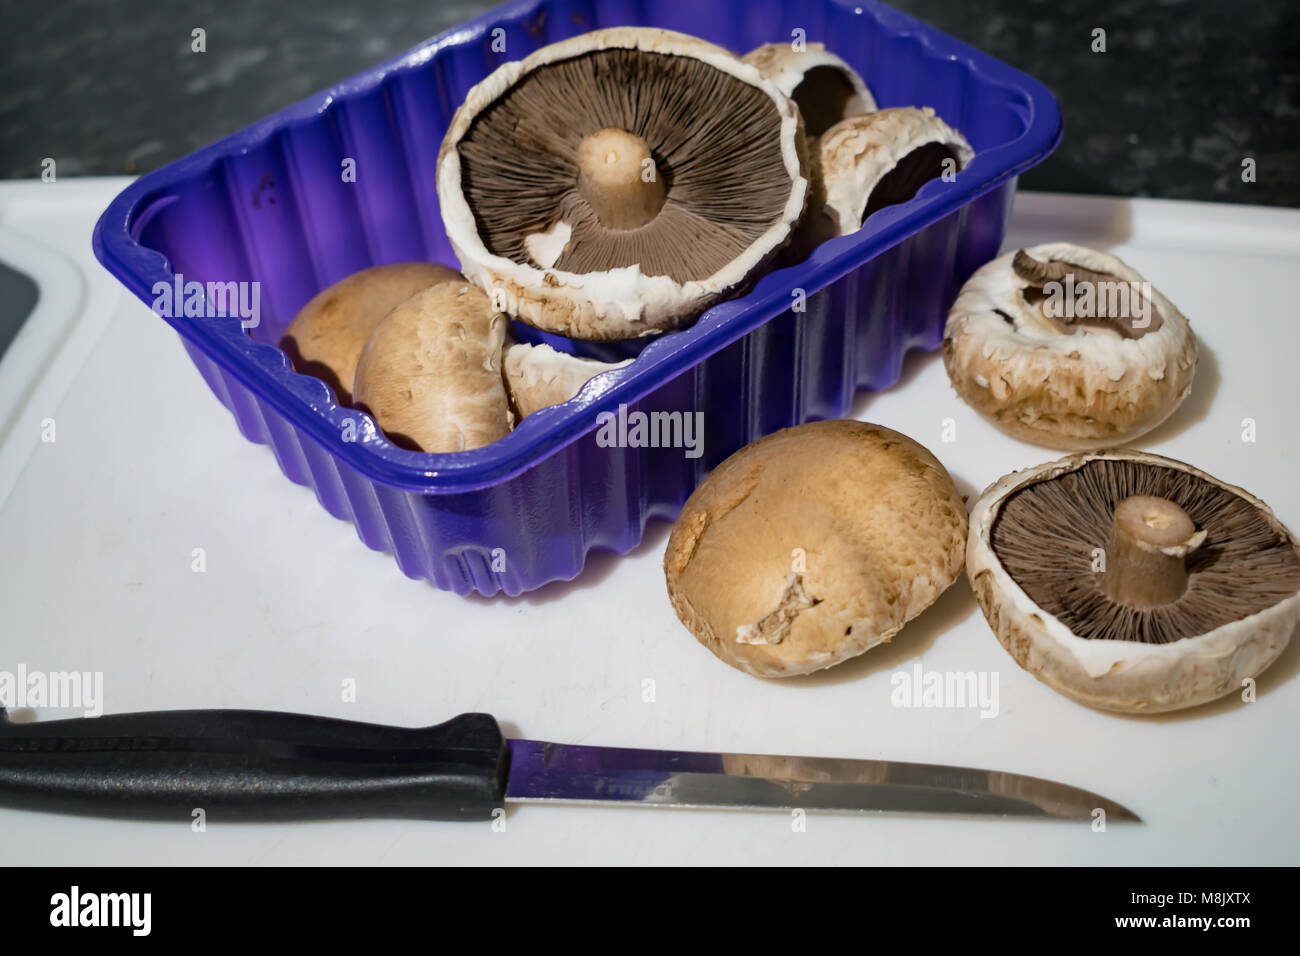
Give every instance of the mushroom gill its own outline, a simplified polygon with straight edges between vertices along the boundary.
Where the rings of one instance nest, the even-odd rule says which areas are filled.
[[[1179,469],[1132,461],[1097,458],[1070,472],[1030,484],[1010,494],[991,528],[991,547],[1009,574],[1030,599],[1080,638],[1166,644],[1202,634],[1267,609],[1300,591],[1300,558],[1284,532],[1254,505],[1228,489]]]
[[[485,247],[494,254],[518,262],[575,273],[591,273],[637,265],[644,275],[666,275],[678,283],[706,279],[723,269],[780,221],[792,190],[779,133],[782,118],[768,93],[691,56],[610,47],[543,65],[529,72],[475,118],[459,144],[464,194]],[[547,244],[528,237],[549,236],[563,222],[569,234],[550,262],[536,262],[529,253]]]

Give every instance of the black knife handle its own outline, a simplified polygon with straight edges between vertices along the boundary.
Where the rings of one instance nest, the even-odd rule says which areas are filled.
[[[505,739],[494,717],[471,712],[430,728],[405,728],[286,713],[243,710],[164,711],[14,724],[0,709],[0,805],[46,811],[141,819],[191,821],[195,809],[202,809],[208,821],[273,821],[375,817],[448,820],[489,819],[503,805],[509,758]]]

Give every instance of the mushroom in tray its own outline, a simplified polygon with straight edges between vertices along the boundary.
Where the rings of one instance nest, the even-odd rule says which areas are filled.
[[[826,49],[824,43],[810,42],[797,47],[792,43],[768,43],[751,51],[742,58],[755,66],[798,106],[803,121],[805,135],[811,139],[819,137],[834,125],[847,118],[873,112],[877,109],[876,101],[859,74],[843,59]]]
[[[740,450],[717,467],[688,499],[672,530],[663,559],[668,592],[676,613],[693,635],[721,660],[756,677],[789,677],[830,667],[886,642],[941,595],[961,573],[967,530],[965,507],[948,473],[932,454],[910,438],[882,426],[836,419],[780,430]]]
[[[1197,342],[1184,316],[1137,272],[1111,254],[1060,242],[1013,251],[979,268],[962,289],[949,313],[942,344],[944,363],[957,394],[993,424],[1012,436],[1037,444],[1068,450],[1096,449],[1129,441],[1162,423],[1190,393],[1197,361]]]
[[[813,202],[821,200],[820,217],[810,225],[813,241],[856,232],[872,214],[883,208],[910,200],[925,183],[967,167],[975,153],[964,137],[935,114],[933,108],[899,107],[853,116],[835,125],[820,138],[818,163],[820,192]]]
[[[659,29],[615,28],[593,32],[541,48],[523,60],[505,64],[472,89],[451,122],[438,159],[438,193],[446,231],[466,274],[510,314],[544,330],[587,340],[630,339],[682,326],[719,300],[745,286],[787,243],[804,210],[807,190],[805,145],[796,106],[754,67],[706,41]]]
[[[354,389],[355,402],[372,416],[390,440],[401,447],[428,452],[453,452],[479,448],[509,434],[514,421],[500,364],[508,333],[506,317],[497,312],[484,292],[462,280],[457,283],[446,282],[434,285],[405,300],[375,327],[358,361]]]
[[[1006,476],[987,489],[972,511],[965,565],[977,600],[999,640],[1020,665],[1055,689],[1089,706],[1120,712],[1154,713],[1191,707],[1241,690],[1244,679],[1258,676],[1282,653],[1300,620],[1300,543],[1261,501],[1182,462],[1140,452],[1119,450],[1075,455]]]
[[[507,346],[504,354],[503,365],[506,383],[516,411],[521,419],[543,408],[562,403],[575,397],[588,381],[602,373],[629,365],[631,358],[617,363],[608,363],[561,352],[545,344],[516,343]]]
[[[302,307],[281,339],[281,346],[289,355],[296,370],[321,379],[332,388],[340,403],[348,406],[352,401],[352,386],[358,359],[372,331],[389,312],[410,296],[438,282],[465,282],[462,274],[444,266],[421,262],[407,262],[373,267],[352,274],[321,291]]]

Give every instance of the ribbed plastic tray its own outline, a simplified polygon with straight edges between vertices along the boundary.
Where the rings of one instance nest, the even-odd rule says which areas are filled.
[[[627,552],[639,542],[649,518],[671,519],[700,479],[727,455],[766,433],[804,421],[843,415],[858,388],[881,389],[893,384],[908,349],[938,347],[946,310],[963,280],[1000,248],[1018,174],[1043,159],[1059,142],[1062,122],[1054,99],[1038,81],[872,0],[721,0],[535,0],[503,7],[137,180],[110,204],[94,231],[94,251],[104,266],[146,303],[175,279],[260,283],[260,325],[245,331],[236,318],[167,316],[193,361],[248,439],[269,445],[287,477],[312,488],[329,513],[352,522],[367,546],[392,552],[403,573],[460,593],[519,593],[578,574],[592,548]],[[322,381],[296,373],[276,343],[299,307],[324,286],[367,266],[410,259],[456,264],[440,223],[434,165],[446,125],[468,90],[500,64],[572,35],[618,24],[655,26],[694,34],[739,52],[796,35],[823,42],[861,72],[881,106],[927,105],[965,134],[977,154],[954,182],[930,181],[907,203],[880,211],[857,233],[822,244],[807,261],[766,274],[747,295],[713,307],[688,329],[624,347],[637,360],[594,381],[575,400],[537,412],[492,446],[461,453],[425,455],[391,445],[366,415],[339,405]],[[623,407],[630,412],[701,412],[705,431],[697,458],[683,448],[607,447],[598,438],[598,419]],[[524,337],[607,357],[612,350],[572,345],[521,328]],[[356,182],[345,182],[340,169],[355,159]]]

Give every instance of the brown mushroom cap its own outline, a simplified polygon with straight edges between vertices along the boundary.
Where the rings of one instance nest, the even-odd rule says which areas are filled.
[[[961,572],[967,525],[964,504],[946,471],[930,452],[904,435],[874,424],[840,420],[811,423],[783,430],[752,443],[723,462],[691,495],[672,529],[664,560],[669,596],[681,621],[718,658],[757,677],[780,677],[804,674],[834,665],[886,641],[939,597]]]
[[[1123,712],[1152,713],[1194,706],[1241,689],[1242,679],[1257,676],[1283,651],[1300,619],[1300,544],[1261,501],[1184,463],[1144,453],[1118,450],[1072,456],[1002,478],[985,492],[972,512],[966,566],[976,597],[997,636],[1018,663],[1057,690],[1091,706]]]
[[[463,282],[433,285],[400,304],[375,328],[358,362],[354,390],[357,403],[371,414],[389,439],[400,446],[427,452],[455,452],[481,447],[506,436],[514,423],[501,370],[501,357],[507,334],[507,319],[495,311],[484,291]]]
[[[1130,441],[1166,420],[1191,391],[1197,360],[1197,344],[1190,327],[1178,309],[1124,262],[1109,254],[1066,243],[1049,243],[1007,253],[980,268],[964,286],[949,313],[942,346],[945,368],[958,395],[995,426],[1017,438],[1048,447],[1085,451]]]
[[[877,108],[875,99],[857,72],[844,60],[826,49],[824,44],[819,42],[806,43],[797,49],[792,43],[766,43],[743,56],[744,61],[754,65],[799,107],[803,119],[805,135],[811,139],[819,137],[837,123],[849,117],[874,112]]]
[[[296,371],[320,378],[333,390],[340,404],[351,405],[351,389],[358,359],[371,333],[381,320],[399,304],[421,290],[439,282],[464,282],[464,277],[456,271],[441,265],[419,262],[407,262],[367,268],[345,278],[321,291],[302,307],[281,339],[281,347],[288,353]]]
[[[505,64],[471,91],[449,127],[439,158],[438,192],[446,230],[468,277],[502,298],[508,312],[535,326],[572,337],[593,340],[634,338],[682,325],[742,285],[787,242],[806,202],[805,154],[797,108],[755,69],[721,48],[684,35],[656,29],[617,28],[592,32],[540,49],[522,61]]]
[[[506,347],[503,362],[506,383],[516,411],[521,419],[543,408],[562,403],[575,397],[587,382],[601,373],[622,367],[630,363],[631,359],[616,363],[608,363],[592,359],[579,357],[558,351],[546,344],[515,343]]]

